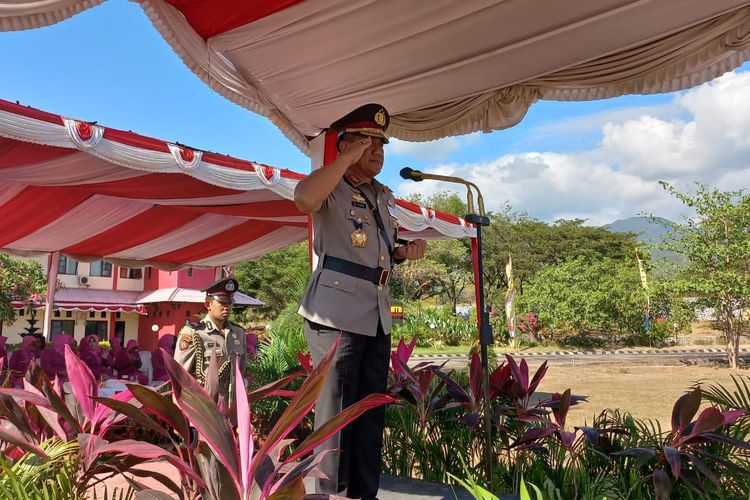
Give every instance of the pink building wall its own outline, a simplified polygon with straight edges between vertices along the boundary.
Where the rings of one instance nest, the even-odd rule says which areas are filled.
[[[158,339],[167,334],[177,335],[179,331],[188,321],[193,322],[197,321],[197,314],[204,312],[205,308],[202,303],[159,303],[147,305],[147,316],[140,316],[138,335],[138,342],[141,350],[154,350],[158,344]],[[201,289],[213,282],[216,271],[212,269],[184,269],[170,272],[152,268],[150,279],[148,269],[144,269],[144,290],[152,290],[177,287],[182,288]]]

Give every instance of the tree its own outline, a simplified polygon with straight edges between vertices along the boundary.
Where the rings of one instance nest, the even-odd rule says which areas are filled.
[[[507,205],[502,212],[491,214],[491,225],[484,230],[485,281],[491,302],[500,303],[508,285],[505,270],[509,253],[513,256],[514,276],[519,293],[523,293],[526,285],[538,272],[547,266],[556,265],[580,257],[590,260],[605,258],[625,262],[631,261],[636,244],[636,235],[632,233],[614,233],[603,227],[584,226],[584,220],[559,220],[551,225],[534,219],[523,213],[515,213]]]
[[[685,294],[698,298],[696,305],[714,308],[725,337],[728,361],[732,368],[737,368],[740,336],[747,330],[747,321],[742,314],[747,314],[750,295],[750,207],[750,195],[745,195],[742,190],[734,191],[722,191],[696,183],[695,194],[681,193],[668,183],[660,182],[663,188],[695,212],[694,216],[686,217],[683,223],[674,223],[664,248],[683,254],[689,261],[689,265],[675,278],[675,285]]]
[[[451,305],[451,309],[455,313],[460,296],[469,283],[473,282],[472,262],[471,255],[464,242],[457,240],[441,240],[430,242],[424,257],[442,266],[443,272],[435,277],[441,293]]]
[[[634,258],[627,262],[610,258],[592,259],[579,257],[561,264],[549,265],[537,273],[528,283],[525,292],[519,299],[519,308],[535,313],[541,325],[554,331],[565,332],[590,331],[628,333],[642,333],[645,298]]]
[[[454,313],[461,294],[468,284],[472,282],[472,264],[469,240],[433,240],[428,243],[424,259],[402,263],[396,267],[392,287],[395,297],[402,296],[411,300],[417,300],[440,296],[449,303]],[[460,216],[466,215],[466,205],[457,194],[448,192],[440,192],[427,197],[417,194],[409,198],[411,202],[440,211]]]
[[[462,217],[467,214],[467,205],[457,194],[446,191],[442,191],[429,196],[425,197],[418,193],[411,196],[406,199],[421,206],[429,207],[439,211]]]
[[[235,271],[235,276],[244,292],[253,294],[266,304],[259,310],[270,318],[274,318],[290,303],[299,301],[310,276],[310,271],[307,242],[303,242],[265,255],[258,260],[240,264]]]
[[[408,260],[396,266],[394,273],[394,281],[392,284],[392,288],[395,293],[394,298],[398,299],[400,295],[409,300],[422,300],[439,295],[442,291],[442,278],[447,272],[443,265],[428,258],[424,258],[419,260]]]
[[[41,297],[45,296],[47,278],[39,262],[13,258],[5,254],[0,253],[0,323],[10,324],[15,320],[15,311],[11,305],[13,301],[26,302],[37,296]]]

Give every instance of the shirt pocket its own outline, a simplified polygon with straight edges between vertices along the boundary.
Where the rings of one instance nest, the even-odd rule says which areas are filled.
[[[368,227],[373,217],[368,208],[363,208],[365,209],[353,207],[351,208],[347,208],[345,213],[345,217],[348,221],[353,230],[357,225],[362,224],[362,227]]]
[[[354,294],[357,289],[358,283],[361,279],[334,271],[324,270],[321,274],[318,284],[325,288],[339,290],[343,292]]]
[[[223,343],[213,341],[206,341],[204,344],[204,356],[207,358],[212,358],[214,351],[218,359],[224,356],[223,350]]]

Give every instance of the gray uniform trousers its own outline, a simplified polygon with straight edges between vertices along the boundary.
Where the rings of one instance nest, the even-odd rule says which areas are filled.
[[[318,364],[338,337],[342,335],[326,384],[315,407],[315,427],[317,428],[344,409],[368,395],[386,392],[390,349],[390,335],[385,335],[380,324],[375,337],[345,332],[305,320],[304,333],[310,349],[314,365]],[[316,450],[341,450],[328,453],[319,468],[331,479],[317,479],[317,492],[343,495],[353,498],[375,498],[379,487],[382,439],[385,421],[385,407],[381,406],[370,410],[319,446]]]

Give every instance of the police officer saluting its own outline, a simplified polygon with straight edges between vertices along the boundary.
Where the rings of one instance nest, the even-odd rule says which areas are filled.
[[[317,403],[315,413],[316,428],[350,405],[372,393],[386,392],[391,326],[389,286],[393,264],[408,259],[419,259],[424,256],[425,242],[417,239],[404,246],[395,247],[398,229],[395,200],[392,191],[375,179],[382,169],[384,159],[383,146],[387,142],[388,112],[380,104],[369,104],[356,109],[330,126],[338,135],[338,158],[298,183],[295,193],[295,203],[300,210],[312,216],[314,232],[314,249],[319,258],[318,267],[312,274],[298,312],[305,317],[304,331],[315,365],[319,362],[338,337],[342,336],[326,386]],[[376,497],[379,486],[381,451],[385,409],[381,407],[369,411],[318,448],[341,450],[327,455],[320,467],[330,480],[318,479],[318,493],[341,494],[354,498],[372,499]]]
[[[233,307],[233,294],[238,288],[238,282],[232,278],[222,278],[201,291],[206,292],[205,304],[207,311],[205,316],[200,322],[187,324],[180,331],[174,356],[175,360],[196,377],[201,385],[205,385],[206,376],[211,358],[215,355],[219,370],[219,394],[223,396],[228,407],[234,404],[234,391],[237,386],[244,388],[243,381],[235,381],[235,359],[240,359],[240,367],[244,369],[246,354],[245,336],[243,328],[227,320]]]

